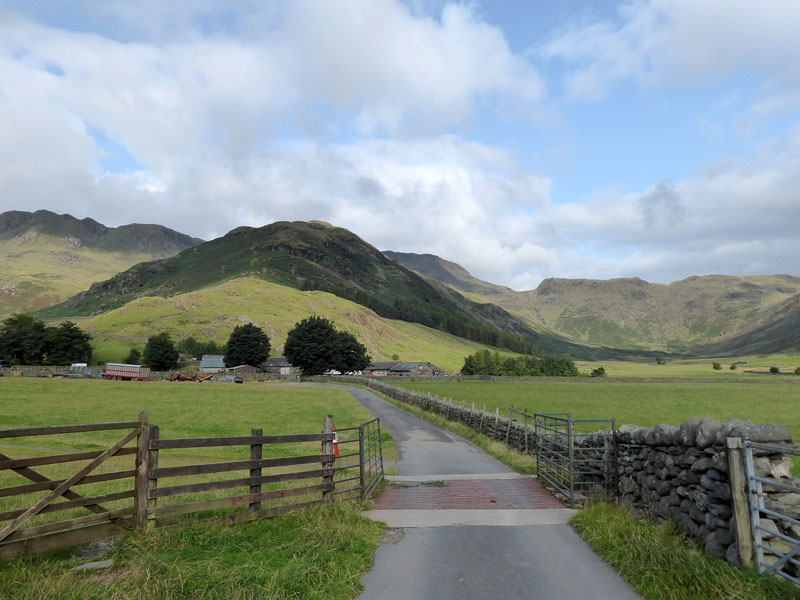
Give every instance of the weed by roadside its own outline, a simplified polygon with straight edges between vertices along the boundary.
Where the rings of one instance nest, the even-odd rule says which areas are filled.
[[[722,560],[708,556],[699,548],[688,542],[669,524],[658,525],[638,519],[622,507],[614,504],[596,503],[582,510],[572,519],[571,524],[604,561],[617,571],[646,600],[800,600],[800,588],[782,580],[761,576],[753,569],[734,567]]]

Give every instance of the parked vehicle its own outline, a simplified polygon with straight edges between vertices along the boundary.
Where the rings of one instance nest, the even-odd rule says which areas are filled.
[[[103,377],[106,379],[117,380],[129,380],[148,381],[150,377],[150,366],[145,366],[128,364],[112,363],[107,363]]]

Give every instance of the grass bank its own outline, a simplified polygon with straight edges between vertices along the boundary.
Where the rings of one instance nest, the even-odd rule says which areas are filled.
[[[699,548],[689,543],[668,524],[657,525],[637,519],[622,507],[611,504],[597,503],[583,510],[574,517],[571,524],[604,561],[614,568],[645,600],[800,600],[800,588],[782,580],[759,576],[755,570],[730,566],[727,562],[708,556]]]
[[[227,600],[272,599],[346,600],[355,597],[362,589],[360,578],[372,563],[373,554],[383,534],[383,526],[361,516],[355,506],[340,505],[301,511],[281,517],[235,526],[201,524],[180,528],[160,529],[146,535],[132,535],[109,553],[114,565],[106,570],[70,572],[71,568],[86,562],[76,551],[63,551],[0,564],[0,598],[19,600],[125,600],[212,599]]]

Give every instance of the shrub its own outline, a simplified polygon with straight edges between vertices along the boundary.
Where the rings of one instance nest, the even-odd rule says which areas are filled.
[[[715,370],[721,370],[722,368],[720,363],[715,361],[714,363],[713,361],[712,368]]]
[[[771,366],[768,371],[772,374],[776,374],[780,373],[780,369],[779,368],[775,366]]]
[[[606,371],[604,367],[603,366],[599,366],[592,370],[590,376],[593,377],[605,377],[606,375]]]

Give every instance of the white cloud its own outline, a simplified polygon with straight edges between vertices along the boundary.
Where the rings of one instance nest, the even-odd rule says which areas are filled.
[[[613,85],[630,77],[642,85],[703,84],[715,83],[735,75],[753,76],[796,88],[800,83],[800,76],[795,66],[800,58],[800,41],[796,26],[800,19],[800,4],[794,0],[767,0],[757,3],[746,0],[633,0],[620,5],[617,21],[603,20],[570,26],[541,46],[538,51],[543,57],[563,59],[570,68],[563,82],[572,98],[596,99],[605,96]]]

